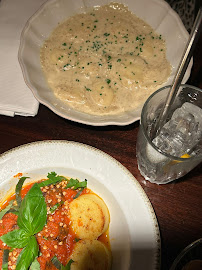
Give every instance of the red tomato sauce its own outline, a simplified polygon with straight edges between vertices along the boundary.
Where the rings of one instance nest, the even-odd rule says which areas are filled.
[[[76,242],[76,236],[73,231],[69,227],[70,220],[67,215],[68,205],[73,199],[77,192],[77,191],[70,189],[66,189],[59,184],[49,186],[41,188],[43,194],[47,205],[48,212],[47,219],[47,223],[44,227],[42,231],[35,235],[39,246],[40,254],[42,254],[38,257],[38,261],[40,264],[40,269],[43,270],[47,269],[52,270],[58,269],[52,264],[51,259],[56,255],[59,261],[64,265],[66,265],[73,250],[74,245]],[[17,215],[10,213],[5,214],[0,222],[0,236],[8,232],[18,228],[17,223]],[[17,257],[22,249],[13,249],[12,252],[16,250],[15,255],[17,256],[9,256],[9,262],[8,269],[15,269],[11,267],[16,263]],[[10,249],[0,239],[0,268],[2,267],[3,249]],[[29,184],[22,189],[21,193],[21,197],[24,198],[24,197],[32,186],[34,184]],[[4,208],[11,200],[15,199],[15,194],[11,195],[3,204]],[[49,211],[55,205],[61,202],[65,202],[59,206],[53,213]],[[88,189],[84,189],[81,194],[90,192]]]
[[[41,188],[47,207],[47,223],[41,231],[35,235],[39,246],[40,255],[37,259],[40,264],[40,270],[55,270],[57,269],[53,264],[51,260],[56,255],[58,259],[63,265],[66,265],[73,250],[75,244],[78,239],[73,231],[70,226],[70,221],[68,217],[68,207],[69,203],[73,200],[78,191],[74,190],[70,188],[65,189],[66,183],[61,183],[53,185],[48,186]],[[17,221],[18,216],[12,213],[6,213],[0,221],[0,237],[8,232],[18,228]],[[22,249],[15,249],[10,250],[8,264],[8,270],[15,269],[17,258],[20,253]],[[7,246],[0,240],[0,269],[2,268],[3,254],[3,249],[11,249]],[[109,248],[109,241],[108,232],[99,237],[99,240],[105,243]],[[33,183],[24,187],[21,192],[21,196],[23,199],[31,187],[32,187]],[[6,207],[10,201],[15,199],[15,194],[13,194],[3,203],[1,207],[2,209]],[[85,188],[80,195],[93,192],[89,189]],[[58,209],[52,210],[57,203]]]

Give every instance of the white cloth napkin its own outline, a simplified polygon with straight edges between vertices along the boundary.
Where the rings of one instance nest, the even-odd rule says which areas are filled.
[[[20,36],[23,29],[27,21],[35,12],[45,0],[0,0],[0,114],[11,116],[17,115],[28,116],[34,116],[38,113],[39,102],[36,100],[31,91],[25,83],[23,77],[19,62],[18,61],[18,52],[20,41]]]

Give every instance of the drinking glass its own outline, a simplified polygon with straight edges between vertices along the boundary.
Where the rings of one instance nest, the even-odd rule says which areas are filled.
[[[171,270],[191,270],[197,269],[195,270],[202,269],[202,238],[200,238],[195,241],[187,246],[186,248],[181,251],[181,252],[174,261],[170,269]]]
[[[136,154],[137,152],[138,169],[145,179],[153,183],[164,184],[184,176],[202,161],[202,90],[196,87],[185,84],[181,85],[168,113],[168,116],[166,122],[167,127],[162,129],[161,139],[159,142],[159,137],[154,138],[157,142],[155,145],[151,137],[152,130],[159,116],[164,103],[171,86],[167,86],[160,89],[155,92],[148,98],[143,107],[141,115],[140,127],[138,133]],[[179,114],[179,108],[186,106],[183,110],[183,114]],[[174,117],[174,111],[176,116]]]

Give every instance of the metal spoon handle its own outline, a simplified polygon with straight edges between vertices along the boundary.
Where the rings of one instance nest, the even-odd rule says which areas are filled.
[[[189,38],[179,65],[178,68],[177,72],[175,76],[170,90],[166,98],[166,100],[156,124],[156,125],[151,135],[153,139],[158,133],[163,126],[165,124],[170,107],[174,100],[178,91],[180,85],[183,78],[188,65],[192,56],[194,47],[197,42],[200,35],[201,30],[202,14],[202,8],[199,9],[199,10],[192,29]]]

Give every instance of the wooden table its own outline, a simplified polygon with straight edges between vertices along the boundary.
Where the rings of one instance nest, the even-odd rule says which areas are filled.
[[[33,117],[24,117],[16,116],[13,118],[5,116],[0,116],[0,153],[20,145],[41,140],[64,140],[80,142],[97,148],[112,156],[125,166],[135,177],[141,185],[151,202],[157,217],[160,229],[162,245],[162,264],[161,269],[165,270],[169,268],[175,258],[182,249],[193,241],[202,237],[202,166],[200,165],[184,177],[169,184],[163,185],[152,184],[144,179],[140,174],[137,167],[136,150],[136,144],[139,121],[124,127],[113,126],[101,127],[93,127],[80,124],[69,121],[58,116],[41,104],[37,116]],[[201,72],[202,62],[202,37],[200,39],[194,53],[194,63],[189,83],[202,88],[202,76]]]

